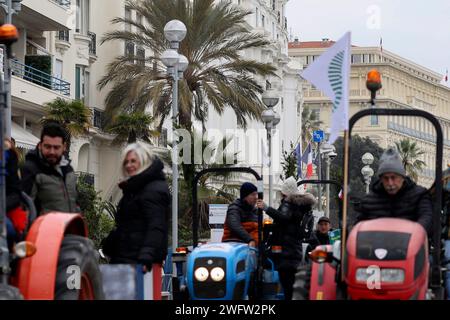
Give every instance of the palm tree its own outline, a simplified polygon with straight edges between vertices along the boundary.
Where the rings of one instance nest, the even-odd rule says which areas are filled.
[[[406,138],[399,141],[400,142],[394,142],[401,156],[403,165],[406,171],[407,175],[411,177],[411,179],[417,182],[418,177],[418,173],[422,171],[422,167],[426,165],[424,161],[419,160],[420,156],[424,154],[424,152],[420,150],[415,142],[413,142],[409,139]]]
[[[91,123],[92,112],[81,100],[67,100],[60,98],[56,98],[56,99],[45,104],[44,107],[45,116],[41,119],[41,123],[44,125],[51,122],[56,122],[62,125],[66,130],[68,134],[67,141],[67,154],[70,151],[71,137],[76,137],[88,133]]]
[[[275,68],[271,64],[258,62],[247,58],[242,54],[243,50],[267,46],[270,43],[263,35],[252,33],[244,20],[252,12],[243,10],[227,1],[217,2],[213,0],[126,0],[126,8],[135,11],[143,17],[144,23],[120,17],[113,19],[112,24],[127,24],[135,27],[137,31],[112,31],[105,34],[101,42],[120,41],[131,43],[154,53],[149,56],[125,55],[117,57],[114,62],[108,65],[106,74],[97,84],[100,90],[111,83],[112,87],[105,99],[106,116],[110,118],[119,111],[143,111],[150,103],[154,109],[154,116],[160,119],[159,129],[171,110],[171,93],[173,84],[160,60],[160,56],[169,46],[163,31],[165,24],[172,19],[179,19],[187,26],[188,34],[180,46],[180,53],[186,56],[189,61],[189,67],[184,73],[184,79],[180,81],[179,94],[180,126],[192,131],[192,118],[203,122],[207,120],[210,106],[221,115],[226,108],[232,108],[240,126],[246,127],[248,119],[260,119],[261,111],[265,108],[259,96],[263,89],[254,78],[274,75]]]
[[[117,144],[121,144],[126,141],[128,143],[132,143],[137,141],[137,139],[141,139],[146,142],[151,144],[151,137],[159,136],[159,133],[155,131],[150,129],[150,125],[152,124],[154,119],[149,115],[142,112],[134,112],[129,114],[126,113],[122,113],[115,117],[114,116],[113,122],[108,129],[108,131],[117,135],[113,142],[113,143]]]
[[[318,130],[319,130],[321,126],[324,123],[319,119],[317,118],[317,114],[311,110],[308,106],[303,107],[302,116],[302,146],[305,147],[311,141],[312,137],[313,131]]]

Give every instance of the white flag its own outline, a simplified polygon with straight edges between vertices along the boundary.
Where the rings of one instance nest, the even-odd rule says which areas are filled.
[[[347,32],[343,37],[330,48],[316,59],[305,71],[301,73],[301,77],[309,81],[331,99],[333,104],[331,119],[331,130],[328,143],[333,144],[339,135],[341,130],[347,130],[349,120],[349,86],[350,68],[351,46],[351,32]]]

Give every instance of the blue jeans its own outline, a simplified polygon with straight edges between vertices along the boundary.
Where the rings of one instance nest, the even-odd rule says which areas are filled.
[[[447,269],[445,279],[445,286],[447,294],[447,300],[450,300],[450,240],[446,240],[445,243],[445,253],[446,267]]]

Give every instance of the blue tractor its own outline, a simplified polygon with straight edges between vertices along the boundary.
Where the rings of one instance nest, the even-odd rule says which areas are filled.
[[[272,261],[266,257],[267,248],[267,237],[263,237],[263,217],[262,211],[259,212],[258,227],[258,233],[259,243],[258,248],[253,248],[244,243],[234,242],[223,242],[198,245],[198,212],[197,185],[200,178],[204,175],[210,173],[244,172],[253,174],[261,185],[262,179],[252,168],[210,168],[200,172],[195,176],[193,186],[193,250],[187,257],[186,279],[189,299],[194,300],[233,300],[260,299],[264,300],[283,299],[283,295],[277,272]],[[262,191],[259,187],[259,198],[262,199]]]

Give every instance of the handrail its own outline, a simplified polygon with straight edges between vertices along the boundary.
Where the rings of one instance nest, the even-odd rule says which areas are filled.
[[[60,93],[66,96],[70,96],[70,83],[61,79],[54,77],[51,75],[33,67],[26,65],[22,63],[17,60],[12,60],[11,64],[12,74],[26,80],[46,88]]]

